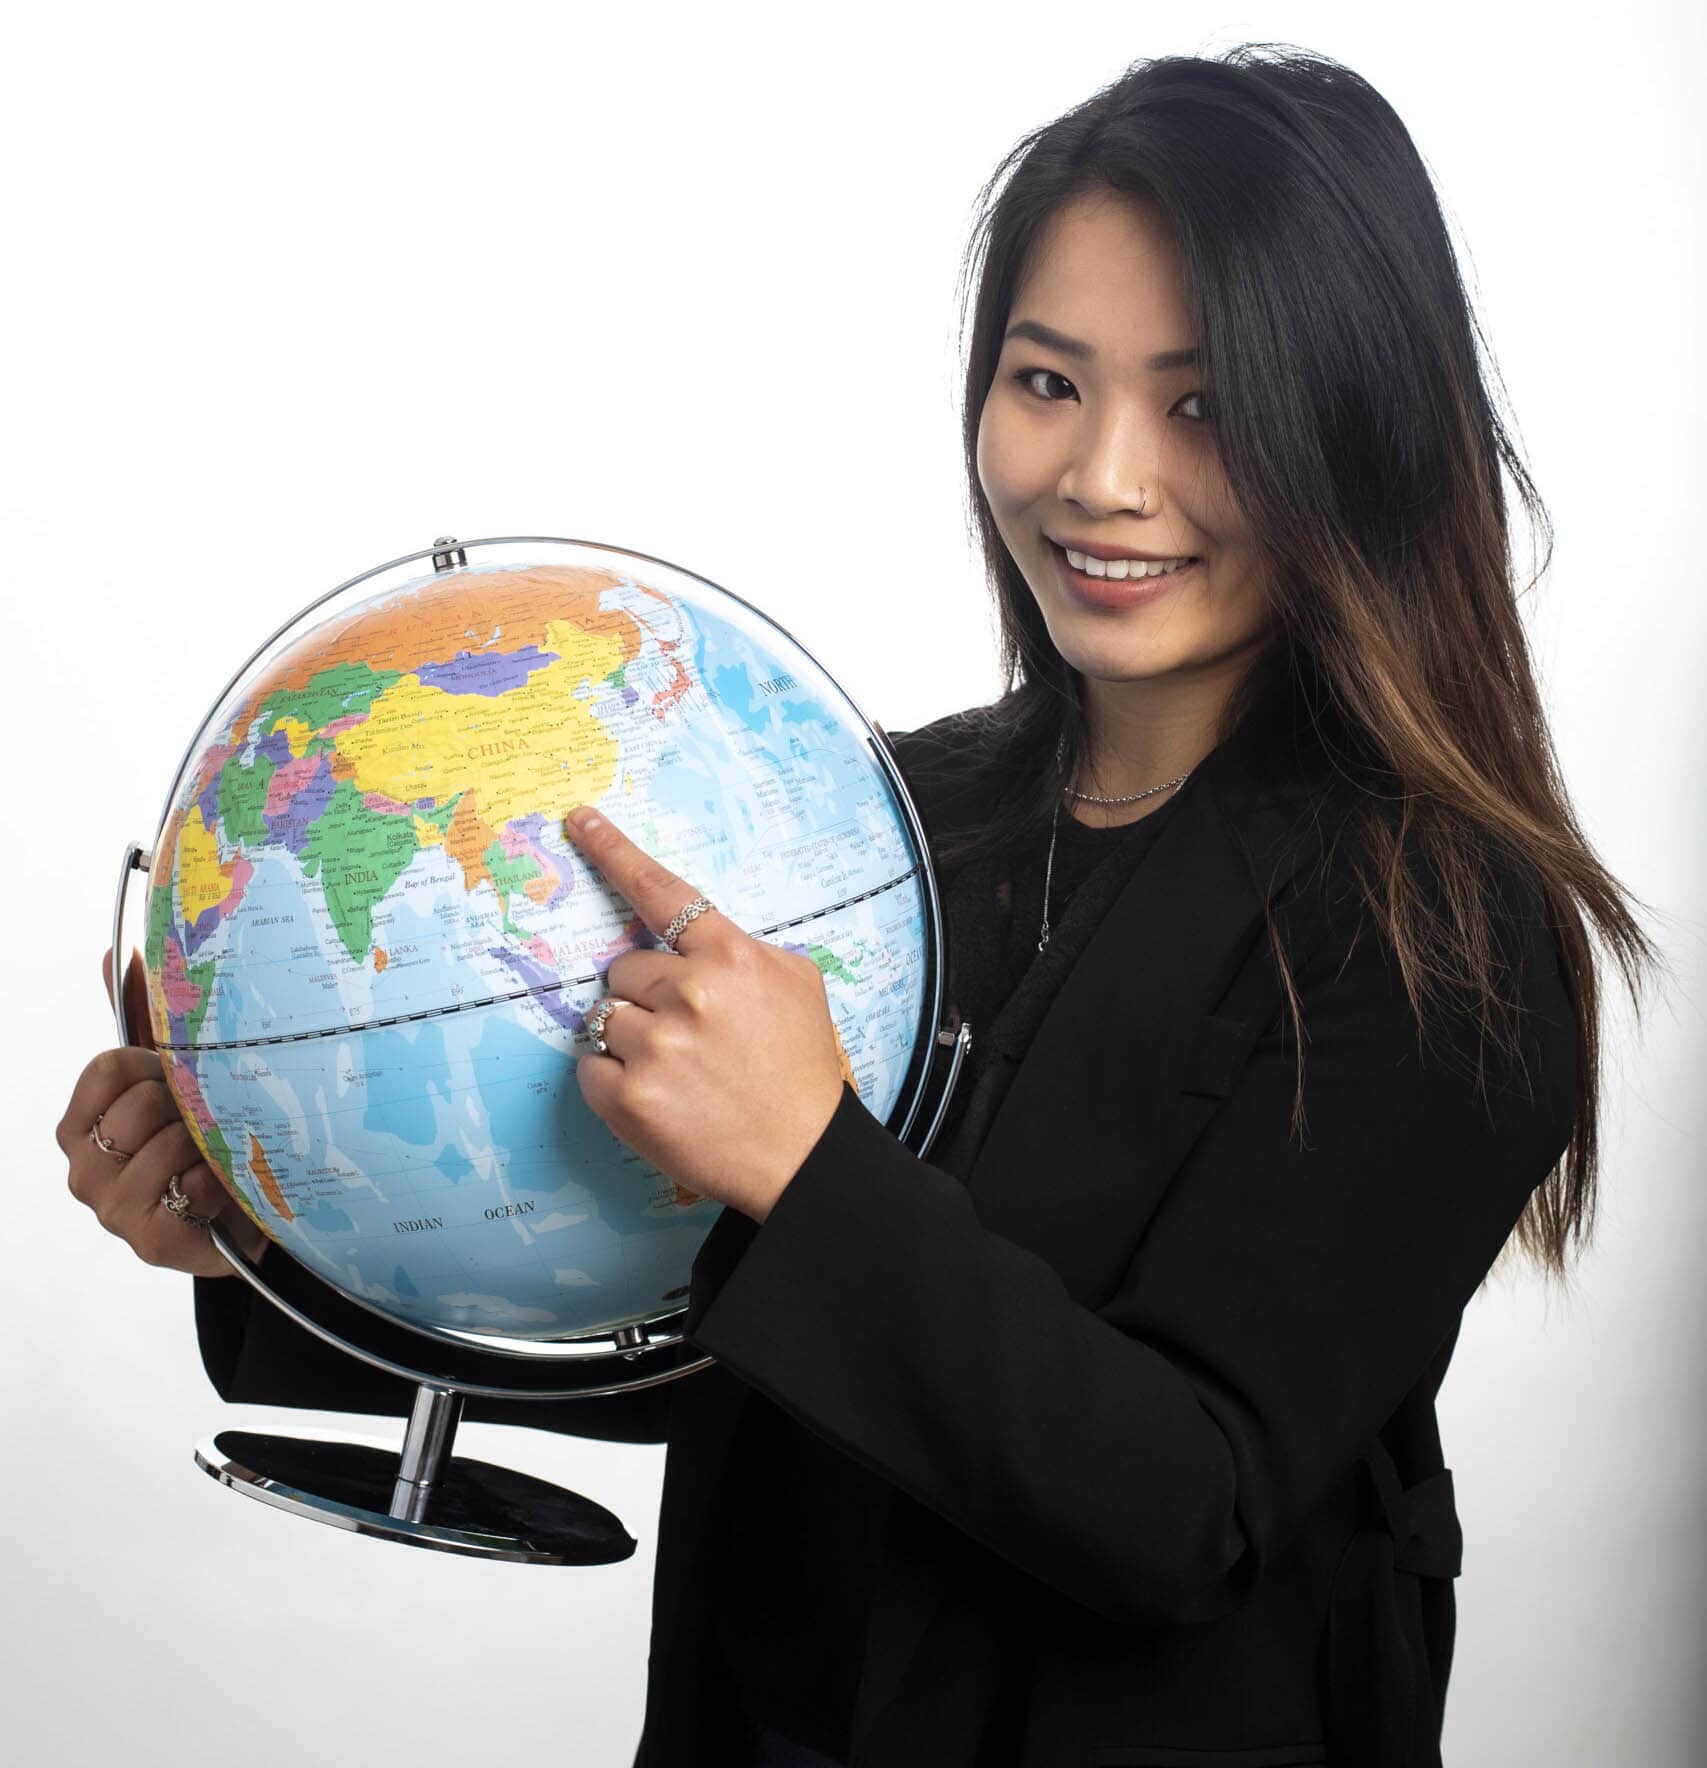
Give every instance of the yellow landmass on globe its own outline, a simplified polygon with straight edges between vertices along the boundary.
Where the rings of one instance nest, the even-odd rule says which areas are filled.
[[[408,675],[374,699],[368,718],[336,734],[336,748],[357,787],[406,805],[428,796],[441,805],[463,793],[475,793],[484,822],[499,827],[544,807],[570,804],[603,795],[615,775],[619,743],[574,691],[590,672],[584,660],[565,660],[534,670],[527,681],[495,700],[479,694],[450,693]],[[608,670],[616,667],[615,647],[608,647]]]
[[[193,923],[204,913],[224,901],[233,888],[233,867],[221,864],[217,836],[206,828],[200,806],[192,806],[178,834],[178,888],[182,913],[186,923]]]
[[[290,754],[294,758],[299,758],[305,753],[308,742],[313,734],[311,728],[301,720],[294,717],[285,717],[279,724],[277,728],[286,734]]]

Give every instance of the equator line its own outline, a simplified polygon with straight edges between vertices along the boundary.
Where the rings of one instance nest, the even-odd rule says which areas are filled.
[[[160,1043],[159,1050],[189,1054],[292,1044],[415,1023],[584,986],[600,980],[597,970],[585,974],[484,997],[336,1027],[219,1042],[195,1043]],[[916,865],[889,881],[836,902],[754,932],[753,937],[764,938],[822,919],[861,902],[879,897],[916,877],[921,869]]]

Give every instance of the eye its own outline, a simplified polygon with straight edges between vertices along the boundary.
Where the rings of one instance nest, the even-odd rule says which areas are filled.
[[[1076,395],[1072,382],[1055,371],[1045,368],[1024,368],[1015,372],[1012,379],[1041,403],[1063,403],[1064,399],[1039,390],[1033,383],[1040,381],[1056,383]],[[1201,389],[1184,394],[1175,404],[1173,411],[1191,401],[1197,401],[1200,409],[1194,412],[1180,413],[1195,422],[1208,423],[1213,421],[1206,406],[1206,396]]]
[[[1072,391],[1072,383],[1063,376],[1047,368],[1026,368],[1016,372],[1013,378],[1041,401],[1047,403],[1057,403],[1061,401],[1043,393],[1037,393],[1030,383],[1041,377],[1058,383]]]

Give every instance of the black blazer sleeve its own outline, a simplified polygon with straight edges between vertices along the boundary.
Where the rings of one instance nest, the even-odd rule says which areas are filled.
[[[407,1417],[416,1388],[328,1345],[262,1300],[241,1278],[195,1278],[195,1321],[204,1366],[219,1397],[234,1402]],[[471,1397],[465,1402],[464,1415],[469,1421],[527,1426],[609,1441],[652,1443],[667,1441],[670,1398],[676,1384],[696,1378],[692,1374],[632,1393],[557,1401],[502,1401]],[[327,1287],[329,1309],[338,1313],[341,1299]],[[359,1343],[359,1320],[350,1324]],[[269,1248],[261,1266],[276,1255]]]
[[[1272,1558],[1388,1419],[1448,1334],[1571,1134],[1578,1040],[1539,889],[1512,887],[1523,908],[1507,922],[1526,1071],[1476,1096],[1474,1023],[1467,1012],[1425,1057],[1390,947],[1346,910],[1297,976],[1306,1031],[1306,1147],[1288,1139],[1296,1074],[1289,1016],[1272,1024],[1155,1210],[1117,1293],[1093,1311],[1073,1300],[1050,1263],[980,1225],[973,1194],[959,1178],[914,1156],[874,1118],[847,1084],[827,1127],[762,1226],[727,1211],[700,1252],[684,1330],[697,1345],[827,1440],[1019,1568],[1117,1622],[1198,1621],[1238,1605]]]

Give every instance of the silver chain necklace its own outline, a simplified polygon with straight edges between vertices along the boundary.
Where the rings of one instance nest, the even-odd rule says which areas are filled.
[[[1189,770],[1169,781],[1134,794],[1122,796],[1105,796],[1075,791],[1063,785],[1062,790],[1076,800],[1104,804],[1122,804],[1135,802],[1183,784],[1193,770]],[[1048,909],[1053,863],[1058,827],[1060,800],[1058,795],[1052,817],[1051,841],[1047,858],[1041,934],[1037,947],[1038,952],[1043,951],[1050,937]],[[1065,753],[1065,735],[1058,740],[1056,755],[1056,769],[1059,778]]]

